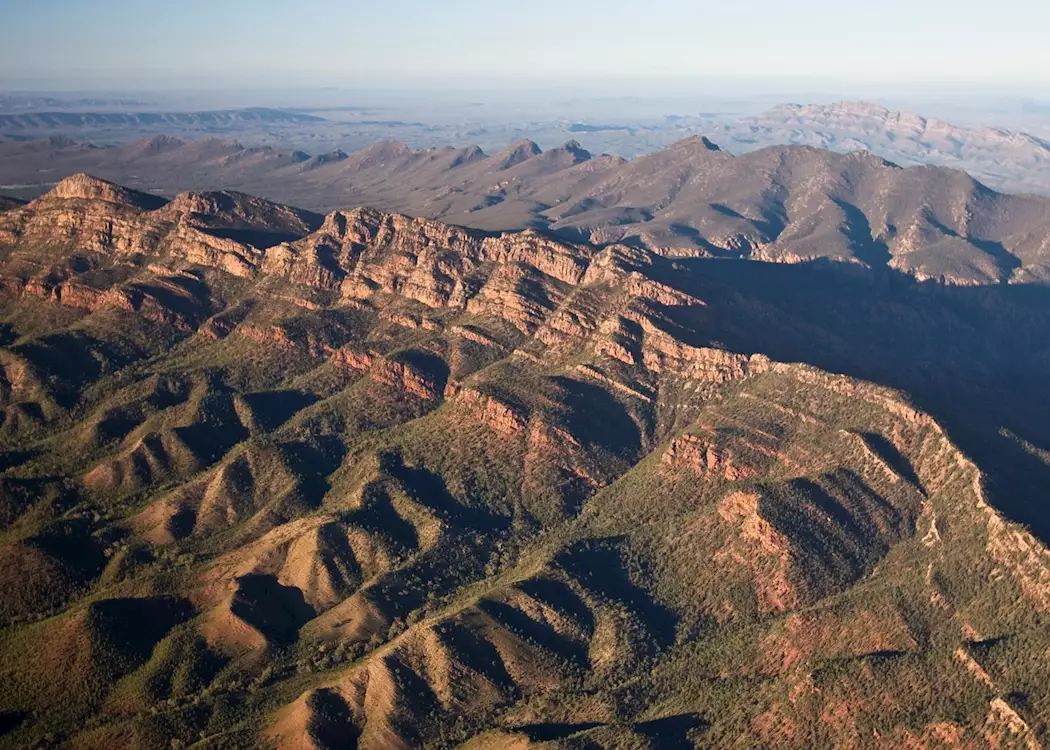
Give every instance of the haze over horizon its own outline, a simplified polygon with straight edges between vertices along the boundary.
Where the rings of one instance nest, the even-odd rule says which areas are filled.
[[[5,24],[0,29],[0,87],[61,89],[122,87],[150,88],[309,85],[384,87],[584,85],[676,80],[701,81],[717,88],[720,82],[761,90],[873,90],[872,83],[907,88],[944,86],[1036,95],[1050,90],[1050,50],[1042,39],[1050,19],[1050,6],[1030,0],[1002,0],[991,14],[984,3],[888,0],[874,14],[870,8],[821,0],[805,0],[789,7],[772,1],[717,6],[674,0],[557,3],[552,0],[536,0],[525,7],[460,0],[435,5],[418,0],[394,0],[380,5],[311,0],[292,6],[270,0],[216,4],[195,0],[167,6],[112,0],[88,3],[45,0],[31,3],[4,3]]]

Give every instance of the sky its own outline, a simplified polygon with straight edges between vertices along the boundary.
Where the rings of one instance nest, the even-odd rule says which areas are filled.
[[[902,85],[937,85],[1050,92],[1050,2],[1043,0],[641,0],[184,0],[170,4],[145,0],[0,0],[0,87],[83,89],[246,85],[397,86],[512,86],[658,80],[752,81],[757,85],[886,82]]]

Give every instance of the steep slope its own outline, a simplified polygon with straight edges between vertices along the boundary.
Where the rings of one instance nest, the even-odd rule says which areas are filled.
[[[0,746],[151,747],[182,743],[237,747],[619,747],[999,745],[1047,741],[1048,523],[1039,501],[1047,474],[1050,301],[1041,286],[1005,285],[973,289],[925,283],[886,267],[671,257],[640,247],[565,242],[534,230],[496,235],[365,208],[315,215],[234,193],[188,194],[168,202],[82,176],[0,218],[0,363],[1,615]],[[569,145],[552,160],[594,162]],[[538,158],[525,143],[508,171]],[[730,158],[701,143],[708,160]],[[375,159],[403,159],[397,147]]]

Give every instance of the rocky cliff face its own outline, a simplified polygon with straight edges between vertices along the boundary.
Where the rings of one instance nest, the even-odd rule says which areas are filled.
[[[1033,507],[1015,502],[1039,490],[1041,390],[1050,361],[1040,346],[1050,308],[1031,288],[1015,299],[846,269],[674,258],[640,246],[565,242],[534,231],[492,234],[370,209],[341,210],[323,218],[233,193],[187,194],[165,204],[105,182],[78,177],[31,204],[0,214],[0,664],[0,745],[66,742],[78,748],[212,742],[238,747],[620,747],[910,745],[934,742],[997,746],[1046,740],[1046,613],[1050,560]],[[945,381],[954,407],[930,416],[912,398],[938,407]],[[866,374],[914,391],[910,394],[826,369]],[[749,269],[813,273],[815,277],[752,277]],[[1020,464],[1036,486],[1015,482]]]

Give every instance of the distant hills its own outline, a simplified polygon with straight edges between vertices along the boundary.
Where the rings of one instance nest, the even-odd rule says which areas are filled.
[[[761,115],[718,124],[709,133],[735,152],[777,144],[810,145],[842,152],[865,149],[902,165],[928,164],[963,169],[990,186],[1011,192],[1050,193],[1050,143],[1029,134],[993,127],[960,127],[938,119],[892,110],[866,102],[842,102],[829,105],[809,105],[787,104],[776,107]]]
[[[325,122],[324,118],[313,115],[286,110],[267,108],[247,108],[209,111],[186,112],[41,112],[8,114],[0,113],[0,133],[16,135],[28,132],[55,130],[75,130],[84,128],[119,127],[154,128],[175,127],[208,127],[253,124],[277,123],[281,124]]]
[[[863,149],[900,165],[934,165],[962,169],[995,190],[1050,195],[1050,152],[1045,138],[999,127],[965,126],[861,101],[847,101],[830,104],[782,104],[760,114],[747,116],[711,113],[678,113],[646,120],[626,116],[622,123],[608,117],[572,121],[572,115],[541,114],[528,123],[505,119],[473,121],[469,108],[453,108],[431,123],[423,110],[394,106],[366,108],[346,107],[307,109],[257,107],[205,110],[163,109],[156,103],[116,100],[69,99],[0,97],[0,139],[20,140],[70,136],[98,144],[121,145],[156,134],[196,138],[210,134],[237,139],[249,146],[289,146],[314,152],[355,151],[366,145],[393,138],[417,147],[462,146],[473,141],[493,153],[509,142],[528,136],[547,149],[575,137],[587,151],[634,157],[657,151],[693,135],[706,135],[729,152],[739,154],[771,146],[808,145],[844,153]],[[13,166],[0,165],[0,185],[38,182]],[[110,174],[114,179],[128,181],[132,175]],[[245,189],[261,192],[259,186],[245,185]],[[39,168],[63,167],[40,162]]]
[[[325,120],[312,114],[262,107],[254,107],[246,109],[222,109],[210,111],[186,112],[33,112],[10,114],[0,113],[0,132],[15,134],[45,130],[75,130],[83,128],[116,127],[160,128],[169,127],[205,127],[275,123],[319,123]]]
[[[578,216],[656,200],[629,220],[658,229],[671,213],[692,206],[697,234],[765,232],[771,264],[719,256],[729,249],[573,241],[534,229],[494,233],[372,208],[343,207],[323,215],[232,190],[183,192],[170,199],[80,173],[33,200],[0,213],[0,747],[126,748],[198,747],[393,750],[671,750],[707,747],[1038,747],[1050,742],[1050,512],[1050,287],[994,283],[1010,265],[984,235],[998,230],[1017,260],[1042,229],[1000,229],[1030,216],[958,172],[894,168],[877,159],[786,147],[734,158],[699,138],[641,162],[592,156],[576,143],[544,151],[525,141],[491,157],[475,149],[417,152],[392,142],[321,165],[217,142],[151,141],[120,152],[130,163],[176,164],[180,154],[222,167],[300,175],[407,177],[402,200],[474,201],[468,189],[435,198],[428,180],[452,176],[506,195],[474,213],[535,204],[530,215]],[[981,270],[983,287],[918,280],[934,264]],[[819,240],[847,261],[803,260],[802,243]],[[884,248],[861,241],[892,225]],[[595,200],[571,213],[585,191]]]

